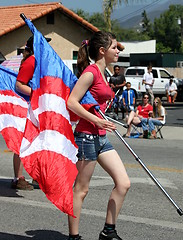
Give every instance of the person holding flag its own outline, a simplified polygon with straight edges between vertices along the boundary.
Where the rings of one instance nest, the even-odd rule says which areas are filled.
[[[15,87],[17,92],[26,96],[31,96],[31,88],[29,85],[29,83],[33,76],[35,67],[35,60],[33,48],[33,36],[32,36],[27,40],[26,45],[23,53],[23,57],[17,77]],[[14,177],[11,184],[11,188],[15,189],[24,190],[33,190],[34,188],[30,183],[26,181],[24,176],[23,175],[23,163],[22,163],[18,154],[14,153],[13,157]],[[48,42],[52,39],[49,38],[45,38]],[[33,184],[37,185],[37,182],[33,180]]]
[[[28,39],[23,53],[23,57],[17,78],[15,87],[16,87],[17,92],[18,92],[27,96],[31,96],[31,87],[27,85],[32,78],[34,71],[35,63],[35,59],[33,51],[33,36]],[[15,189],[26,190],[33,190],[33,186],[26,181],[24,176],[23,175],[23,163],[22,163],[18,154],[14,153],[13,159],[14,175],[14,179],[13,179],[11,184],[11,188]]]
[[[105,77],[104,72],[107,65],[113,62],[117,62],[119,52],[117,45],[116,37],[111,33],[99,31],[94,34],[90,40],[84,40],[82,43],[78,53],[78,69],[80,76],[69,97],[67,103],[69,109],[80,117],[80,119],[75,129],[74,135],[76,144],[78,145],[78,161],[76,164],[78,171],[73,190],[73,210],[75,218],[71,216],[68,217],[69,227],[69,240],[78,240],[83,238],[79,234],[79,224],[82,204],[87,194],[91,177],[97,162],[112,178],[114,182],[114,187],[110,196],[108,204],[105,224],[103,229],[99,235],[99,240],[108,239],[121,239],[117,234],[115,227],[118,215],[123,203],[126,194],[130,186],[130,181],[127,174],[121,159],[109,141],[106,135],[106,131],[110,132],[116,129],[115,125],[112,122],[104,120],[94,107],[90,108],[88,112],[80,103],[81,100],[87,91],[89,90],[93,97],[97,101],[101,111],[104,113],[106,106],[106,101],[112,97],[112,91]],[[89,57],[96,62],[90,65]]]

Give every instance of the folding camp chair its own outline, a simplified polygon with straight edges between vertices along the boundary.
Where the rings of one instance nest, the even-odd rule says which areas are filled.
[[[137,138],[142,135],[143,135],[143,130],[141,126],[136,125],[132,124],[131,127],[131,131],[130,136],[132,137],[136,137]]]
[[[138,136],[143,135],[143,132],[142,127],[138,126],[132,124],[131,136],[133,136],[137,135]],[[163,135],[161,131],[164,125],[158,126],[159,125],[155,125],[157,138],[163,139]],[[158,136],[159,134],[159,138]]]
[[[160,137],[159,138],[163,139],[163,136],[161,130],[163,128],[164,124],[160,126],[156,125],[155,124],[156,130],[156,134],[158,138],[158,134]]]

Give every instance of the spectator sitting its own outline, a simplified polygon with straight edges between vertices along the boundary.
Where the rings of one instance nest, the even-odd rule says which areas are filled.
[[[142,105],[139,105],[136,112],[132,111],[131,111],[127,120],[127,133],[124,135],[122,136],[126,137],[130,137],[131,128],[131,124],[133,124],[139,127],[142,127],[143,129],[143,136],[144,138],[148,138],[148,130],[147,121],[149,117],[149,114],[152,114],[153,110],[153,106],[148,103],[149,99],[149,98],[148,94],[145,93],[143,97],[143,100]]]
[[[129,112],[134,111],[135,99],[135,94],[133,89],[131,89],[131,84],[132,83],[128,82],[126,84],[126,89],[123,91],[122,96],[122,104],[124,108],[126,111],[126,117],[127,117]]]
[[[177,95],[177,87],[175,83],[174,83],[172,78],[170,78],[169,83],[166,84],[165,87],[166,94],[167,98],[167,102],[171,102],[174,103],[176,99]],[[171,100],[173,101],[169,101],[169,98],[173,99]]]
[[[149,118],[148,124],[149,126],[149,130],[151,133],[151,137],[149,138],[155,139],[153,138],[157,138],[155,129],[155,125],[160,126],[164,125],[165,123],[165,113],[166,115],[165,109],[162,105],[161,101],[159,97],[158,97],[156,98],[155,98],[153,106],[153,118]]]

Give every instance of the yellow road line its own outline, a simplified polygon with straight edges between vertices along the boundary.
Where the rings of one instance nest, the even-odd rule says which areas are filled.
[[[183,173],[183,169],[167,168],[160,167],[156,166],[148,166],[146,167],[150,170],[154,170],[163,171],[170,172]],[[123,165],[127,168],[142,168],[140,164],[130,164],[126,163]],[[12,151],[8,149],[4,149],[3,152],[8,153],[12,153]]]
[[[5,149],[4,152],[11,152],[12,154],[12,151],[8,149]]]
[[[154,170],[163,171],[170,172],[183,173],[183,169],[168,168],[166,168],[155,166],[148,166],[146,167],[150,170]],[[139,165],[137,164],[128,164],[126,163],[124,164],[126,168],[142,168],[140,164]]]
[[[0,152],[9,153],[13,153],[11,150],[7,149],[0,149]]]

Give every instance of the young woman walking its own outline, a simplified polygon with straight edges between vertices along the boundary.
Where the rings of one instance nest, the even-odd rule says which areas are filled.
[[[112,94],[111,89],[105,77],[104,71],[107,65],[113,62],[117,62],[119,51],[117,47],[117,43],[116,38],[113,34],[99,31],[95,33],[89,41],[83,41],[78,53],[78,68],[80,76],[68,100],[68,108],[79,116],[80,116],[80,120],[75,129],[75,141],[79,148],[78,151],[78,160],[77,165],[78,173],[73,190],[73,205],[75,218],[69,216],[69,240],[77,240],[82,238],[79,234],[79,224],[82,204],[88,192],[90,180],[97,162],[110,175],[114,182],[114,188],[113,188],[109,198],[105,223],[103,230],[99,233],[99,240],[108,239],[121,239],[117,234],[115,227],[116,222],[126,194],[130,186],[130,182],[127,174],[121,159],[109,141],[106,135],[106,131],[110,131],[116,129],[115,125],[109,121],[104,120],[96,110],[92,108],[88,111],[81,106],[80,101],[88,89],[98,103],[102,112],[105,112],[106,105],[106,101],[110,99]],[[89,57],[96,62],[90,65]]]

